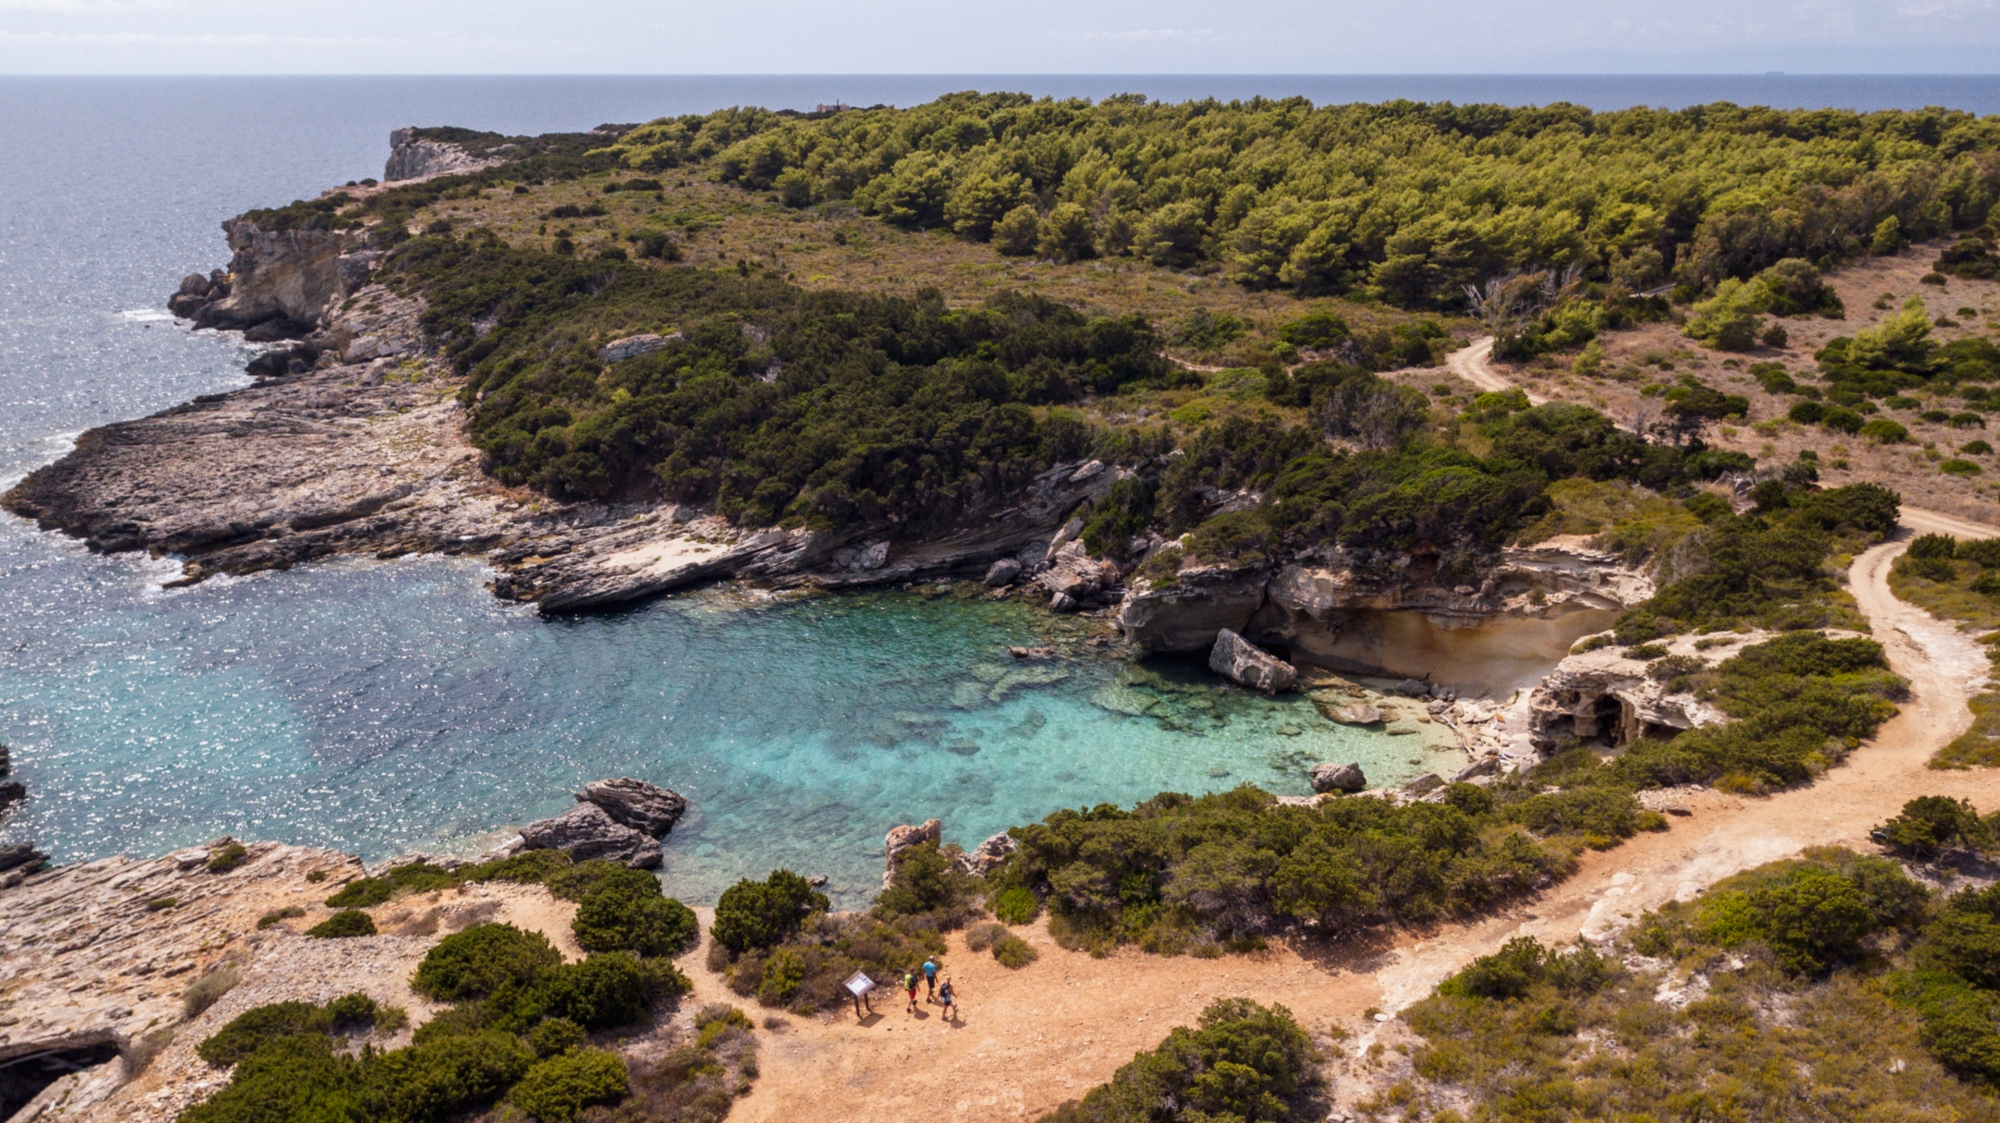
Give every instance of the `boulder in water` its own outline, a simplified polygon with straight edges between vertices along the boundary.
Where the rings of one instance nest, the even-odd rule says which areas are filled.
[[[591,782],[575,795],[579,801],[592,803],[602,808],[617,823],[642,832],[654,838],[663,838],[674,827],[685,812],[689,802],[680,794],[647,782],[629,778],[616,778]]]
[[[593,802],[581,802],[562,815],[532,823],[523,828],[521,833],[526,849],[556,849],[565,851],[577,862],[600,858],[643,869],[657,868],[662,861],[659,843],[648,834],[617,822],[604,808]]]
[[[1020,575],[1023,569],[1021,561],[1011,557],[996,560],[989,568],[984,578],[984,584],[989,587],[1002,587],[1012,584]]]
[[[1357,762],[1338,763],[1326,762],[1315,766],[1311,772],[1311,785],[1316,793],[1332,792],[1355,793],[1365,790],[1367,783],[1361,765]]]
[[[1234,631],[1224,628],[1219,631],[1209,658],[1209,669],[1233,682],[1269,694],[1275,694],[1292,688],[1296,680],[1296,671],[1291,665],[1272,656],[1251,644]]]

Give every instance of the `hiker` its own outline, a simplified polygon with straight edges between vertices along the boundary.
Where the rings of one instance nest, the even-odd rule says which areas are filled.
[[[927,986],[926,1002],[931,1002],[936,998],[939,968],[932,957],[928,957],[922,965],[922,969]]]
[[[943,1024],[950,1024],[958,1012],[958,1008],[955,1001],[955,993],[953,984],[947,976],[943,981],[938,993],[938,998],[942,1006],[941,1020]]]
[[[917,1000],[918,978],[918,973],[913,970],[905,973],[902,981],[908,997],[907,1012],[912,1013],[919,1013]]]

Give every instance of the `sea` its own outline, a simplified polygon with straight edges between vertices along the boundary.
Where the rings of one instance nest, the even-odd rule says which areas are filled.
[[[1266,699],[1219,684],[1192,659],[1131,660],[1080,644],[1046,613],[947,584],[837,596],[782,596],[725,584],[603,615],[551,620],[491,596],[484,566],[468,559],[344,560],[170,590],[174,560],[91,554],[76,542],[0,514],[0,736],[31,796],[0,829],[0,841],[31,839],[59,862],[155,853],[230,835],[340,848],[372,861],[411,851],[476,854],[522,822],[562,811],[582,782],[615,774],[645,778],[687,794],[694,807],[664,847],[668,892],[706,903],[736,879],[781,867],[828,876],[840,904],[861,904],[879,880],[887,829],[934,817],[963,845],[1062,809],[1251,785],[1299,795],[1316,760],[1359,760],[1378,783],[1452,765],[1455,751],[1438,739],[1332,725],[1301,697]],[[240,340],[176,323],[163,307],[182,275],[223,265],[222,219],[380,173],[394,127],[450,124],[509,133],[573,130],[733,106],[907,105],[968,88],[1091,98],[1134,92],[1165,100],[1305,96],[1319,103],[1394,99],[1678,106],[1711,102],[1870,109],[1934,105],[2000,114],[2000,78],[1972,76],[944,76],[285,78],[0,77],[0,489],[64,453],[83,430],[247,384]],[[1066,641],[1070,658],[1024,665],[1006,647]]]

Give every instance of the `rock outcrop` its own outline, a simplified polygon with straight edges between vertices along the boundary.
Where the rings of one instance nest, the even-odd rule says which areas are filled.
[[[689,802],[680,794],[647,782],[629,778],[618,778],[590,782],[575,797],[581,802],[593,803],[602,809],[618,824],[641,832],[655,839],[663,839],[684,815]]]
[[[1119,609],[1118,622],[1127,639],[1147,651],[1200,651],[1226,628],[1256,643],[1285,645],[1296,661],[1348,672],[1405,675],[1499,693],[1534,680],[1581,636],[1608,626],[1619,612],[1652,596],[1652,582],[1614,555],[1589,548],[1579,539],[1559,539],[1533,547],[1504,549],[1478,586],[1446,584],[1437,574],[1434,557],[1352,554],[1340,550],[1273,568],[1188,567],[1168,586],[1135,580]]]
[[[658,868],[662,860],[660,841],[645,832],[618,822],[604,808],[593,802],[581,802],[561,815],[531,823],[521,829],[521,836],[527,849],[552,849],[566,851],[576,862],[603,859],[641,869]]]
[[[958,869],[967,874],[983,877],[1002,864],[1018,849],[1018,843],[1006,832],[1001,832],[986,839],[978,847],[957,856],[955,861]]]
[[[0,894],[0,1065],[37,1053],[88,1048],[96,1043],[129,1046],[153,1029],[181,1022],[183,992],[208,969],[240,950],[260,917],[290,906],[325,916],[321,900],[363,872],[359,860],[330,851],[252,842],[241,865],[222,873],[207,868],[208,848],[194,849],[197,860],[185,863],[177,853],[145,860],[117,857],[37,873]]]
[[[391,151],[384,168],[383,179],[391,183],[420,180],[448,174],[463,174],[494,166],[502,162],[500,158],[475,156],[459,145],[421,136],[418,128],[411,127],[394,130],[391,134]]]
[[[1296,671],[1291,665],[1259,649],[1231,630],[1223,629],[1218,634],[1208,660],[1209,668],[1228,680],[1267,694],[1275,694],[1291,689],[1296,681]]]
[[[1663,681],[1649,673],[1654,663],[1630,658],[1610,646],[1564,658],[1533,691],[1528,700],[1528,738],[1537,750],[1546,752],[1571,739],[1617,747],[1652,733],[1680,731],[1726,719],[1719,710],[1689,693],[1672,691],[1672,679]],[[1707,663],[1724,659],[1743,646],[1769,637],[1760,633],[1752,635],[1730,635],[1727,649],[1698,651],[1693,646],[1699,637],[1682,636],[1666,644],[1671,655]]]
[[[941,821],[932,817],[919,825],[900,825],[891,829],[885,837],[885,857],[892,863],[896,856],[903,851],[925,843],[938,844],[941,840]]]
[[[672,341],[683,338],[679,332],[669,334],[643,333],[612,340],[599,348],[599,357],[607,362],[618,362],[648,354],[663,349]]]
[[[349,255],[365,252],[366,237],[364,231],[284,227],[268,228],[253,219],[235,218],[222,224],[232,255],[226,279],[203,281],[197,274],[186,278],[170,304],[171,311],[194,320],[198,328],[255,329],[271,324],[270,338],[296,338],[308,334],[319,322],[325,311],[366,284],[367,271],[342,262]]]
[[[1338,792],[1353,794],[1367,789],[1367,783],[1362,767],[1358,762],[1338,763],[1329,762],[1314,766],[1310,775],[1311,786],[1316,793]]]

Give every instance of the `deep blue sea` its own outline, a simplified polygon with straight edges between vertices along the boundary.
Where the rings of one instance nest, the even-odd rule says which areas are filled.
[[[1372,778],[1391,780],[1432,766],[1414,742],[1327,725],[1301,699],[1271,701],[1220,688],[1196,667],[1082,659],[1055,682],[1023,682],[1002,648],[1037,639],[1049,621],[1037,612],[932,590],[779,600],[724,586],[606,616],[550,621],[489,596],[483,566],[464,560],[347,561],[163,592],[176,565],[127,555],[108,559],[0,514],[0,733],[32,795],[0,837],[32,837],[61,861],[161,850],[226,834],[341,847],[373,860],[412,849],[476,850],[504,827],[560,810],[583,780],[625,773],[687,793],[696,807],[666,847],[669,891],[707,901],[734,878],[780,865],[831,875],[844,902],[858,902],[878,876],[885,829],[935,815],[963,843],[1058,808],[1251,783],[1296,793],[1312,760],[1362,759]],[[181,275],[223,264],[222,218],[380,172],[392,127],[448,123],[513,133],[569,129],[736,105],[909,104],[970,87],[1092,97],[1133,90],[1164,98],[1306,95],[1320,102],[1394,98],[1677,105],[1714,101],[1864,108],[1937,105],[2000,113],[2000,79],[1975,77],[754,77],[750,78],[0,78],[0,488],[62,453],[81,430],[245,383],[239,342],[178,327],[162,308]]]

